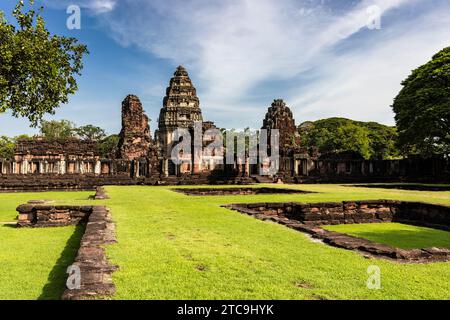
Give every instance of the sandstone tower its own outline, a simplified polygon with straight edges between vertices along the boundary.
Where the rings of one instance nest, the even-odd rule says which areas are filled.
[[[299,153],[303,153],[302,158],[304,158],[304,153],[300,147],[300,138],[292,112],[290,109],[282,99],[276,99],[269,108],[264,119],[262,129],[267,129],[269,133],[273,129],[279,129],[279,153],[280,157],[279,170],[281,175],[295,171],[298,175],[298,170],[303,171],[301,159],[299,159]],[[268,142],[270,146],[270,138]]]
[[[133,95],[128,95],[122,103],[122,129],[120,133],[120,138],[117,157],[120,159],[133,160],[140,158],[146,158],[153,143],[152,142],[149,125],[149,119],[145,114],[141,103],[138,97]]]
[[[174,141],[174,131],[178,128],[184,128],[189,130],[192,135],[195,122],[200,122],[203,126],[203,119],[200,107],[200,102],[194,87],[188,73],[184,67],[179,66],[175,72],[166,91],[166,95],[163,101],[163,106],[160,112],[159,121],[159,128],[156,134],[158,140],[158,144],[161,150],[164,160],[163,170],[166,175],[170,175],[189,172],[194,173],[198,173],[200,168],[193,163],[184,165],[179,169],[169,160],[171,151],[174,144],[179,141]]]
[[[300,144],[298,131],[293,116],[292,112],[290,109],[282,99],[276,99],[269,108],[266,114],[265,118],[263,122],[263,129],[278,129],[280,134],[280,140],[279,144],[281,149],[287,149],[292,148]]]

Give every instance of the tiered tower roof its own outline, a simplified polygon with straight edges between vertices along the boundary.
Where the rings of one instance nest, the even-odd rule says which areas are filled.
[[[161,110],[159,120],[159,130],[164,131],[169,128],[179,127],[183,127],[187,128],[192,126],[195,121],[203,122],[199,99],[188,73],[183,66],[179,66],[176,70],[173,77],[171,78],[169,86],[166,91],[166,96],[163,101],[163,107]]]

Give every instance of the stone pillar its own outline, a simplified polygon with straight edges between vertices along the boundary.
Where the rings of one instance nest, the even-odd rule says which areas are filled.
[[[135,165],[134,163],[135,171],[134,169],[135,173],[135,177],[138,178],[140,175],[140,161],[138,160],[136,160],[134,161]]]
[[[250,175],[250,165],[249,161],[250,162],[248,157],[246,157],[245,164],[245,177],[249,177]]]
[[[26,160],[24,160],[23,162],[22,160],[21,174],[27,174],[28,170],[28,164]]]
[[[168,177],[169,173],[169,159],[164,159],[163,162],[163,172],[165,177]]]
[[[62,175],[66,174],[66,162],[65,160],[61,160],[60,163],[59,169],[59,173]]]
[[[96,175],[100,175],[101,173],[101,163],[100,161],[96,161],[95,166],[94,172]]]

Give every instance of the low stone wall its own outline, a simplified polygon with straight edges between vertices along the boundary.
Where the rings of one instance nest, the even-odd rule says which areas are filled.
[[[406,249],[398,248],[383,244],[377,243],[367,239],[356,237],[341,233],[325,230],[317,226],[309,226],[294,220],[284,219],[262,215],[259,215],[255,217],[262,220],[270,220],[281,224],[292,229],[309,234],[314,238],[322,240],[325,243],[332,246],[349,250],[355,250],[360,252],[369,257],[380,257],[394,260],[402,262],[419,263],[442,262],[450,261],[450,248],[434,248]]]
[[[273,221],[299,231],[304,232],[330,245],[351,250],[357,250],[371,256],[376,256],[408,262],[425,262],[450,261],[450,248],[427,248],[406,250],[378,243],[365,239],[322,229],[321,225],[348,223],[364,223],[387,222],[393,221],[430,227],[446,230],[450,230],[450,206],[413,202],[381,200],[374,201],[359,201],[336,203],[314,203],[310,204],[290,203],[269,203],[235,204],[223,206],[230,209],[253,216],[258,219],[266,221]]]
[[[61,297],[66,300],[76,300],[93,299],[99,297],[110,296],[115,293],[115,287],[112,281],[112,273],[119,268],[109,263],[106,256],[105,245],[116,243],[115,231],[115,227],[108,208],[101,206],[54,206],[38,204],[26,204],[18,207],[19,217],[19,222],[16,224],[20,227],[55,227],[81,224],[86,222],[86,227],[85,232],[81,240],[80,247],[73,265],[79,267],[81,283],[79,288],[71,290],[67,289]],[[39,201],[35,201],[32,203],[39,203]]]
[[[106,256],[105,245],[116,243],[115,228],[108,209],[101,206],[95,206],[92,210],[85,232],[81,240],[80,247],[73,265],[79,266],[81,283],[79,289],[66,289],[62,297],[63,300],[85,300],[108,296],[112,296],[115,292],[115,286],[112,280],[112,273],[118,269],[118,267],[109,263]]]
[[[62,226],[77,225],[81,223],[86,223],[92,212],[92,206],[71,206],[59,205],[33,204],[25,204],[19,206],[17,209],[18,215],[19,213],[17,227],[57,227]]]
[[[109,197],[106,191],[103,187],[97,187],[96,189],[96,193],[94,197],[95,200],[102,200],[109,199]]]
[[[52,191],[79,191],[84,190],[88,191],[95,190],[97,186],[110,185],[131,185],[142,184],[142,180],[136,180],[131,178],[127,175],[110,175],[98,176],[90,174],[83,175],[77,174],[55,175],[57,174],[39,174],[35,175],[0,175],[0,192],[29,192]]]
[[[80,190],[90,191],[95,190],[97,186],[115,185],[117,186],[140,185],[211,185],[223,184],[236,185],[250,184],[254,182],[252,178],[236,177],[224,180],[220,180],[209,175],[190,175],[179,177],[174,176],[166,177],[159,175],[154,175],[147,177],[139,177],[135,178],[131,177],[129,173],[121,173],[109,175],[81,174],[32,174],[24,175],[16,174],[0,175],[0,192],[29,192],[52,191],[82,191]]]
[[[327,225],[361,223],[388,222],[393,221],[404,222],[447,230],[450,230],[450,206],[430,204],[426,203],[384,200],[371,200],[367,201],[349,201],[334,203],[311,203],[307,204],[299,203],[266,203],[234,204],[226,207],[245,213],[252,214],[262,214],[270,216],[283,216],[290,219],[296,220],[308,225]]]
[[[350,185],[350,187],[374,188],[389,189],[411,190],[414,191],[450,191],[450,186],[429,185],[423,184],[367,184],[363,185],[359,184],[357,185]]]
[[[268,194],[301,194],[314,193],[311,192],[293,189],[271,188],[263,187],[265,188],[185,188],[173,189],[174,191],[193,196],[213,196],[236,195],[245,195]]]

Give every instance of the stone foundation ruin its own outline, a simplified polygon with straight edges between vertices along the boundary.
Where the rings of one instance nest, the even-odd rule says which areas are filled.
[[[65,300],[79,300],[94,299],[107,296],[112,296],[115,292],[115,287],[112,281],[112,273],[118,269],[118,267],[109,263],[106,255],[105,246],[109,244],[116,243],[115,231],[115,227],[108,208],[101,206],[79,206],[35,204],[30,203],[22,205],[17,208],[19,215],[17,227],[57,227],[73,225],[86,225],[85,231],[83,236],[74,263],[71,265],[79,268],[81,281],[79,289],[66,289],[62,297]]]
[[[370,201],[348,201],[340,203],[312,203],[308,204],[298,203],[268,203],[234,204],[223,206],[226,208],[250,215],[261,220],[277,222],[293,229],[310,234],[314,238],[320,239],[330,245],[351,250],[356,250],[370,255],[393,259],[406,262],[421,262],[450,261],[450,248],[428,248],[407,250],[393,247],[368,240],[322,229],[321,225],[328,225],[362,223],[373,223],[396,222],[450,231],[450,206],[439,205],[417,202],[382,200],[372,200]]]

